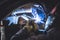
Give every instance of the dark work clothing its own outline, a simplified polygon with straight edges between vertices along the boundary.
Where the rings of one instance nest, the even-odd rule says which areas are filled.
[[[19,30],[16,34],[12,36],[10,40],[23,40],[29,37],[30,35],[29,36],[30,33],[26,30],[28,29],[23,29]]]
[[[60,28],[55,28],[49,32],[48,35],[48,40],[60,40]]]
[[[12,25],[10,26],[5,26],[5,32],[6,40],[10,40],[11,36],[15,34],[16,32],[20,30],[19,26],[18,28],[17,25]]]
[[[13,26],[13,24],[9,26],[5,26],[5,30],[6,40],[10,40],[11,37],[21,29],[22,29],[23,26],[14,24]]]

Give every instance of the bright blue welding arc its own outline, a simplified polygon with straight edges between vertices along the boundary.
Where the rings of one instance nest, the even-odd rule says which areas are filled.
[[[40,18],[41,17],[43,21],[45,17],[45,13],[43,8],[40,4],[39,7],[36,8],[36,10]]]
[[[38,24],[42,23],[45,24],[45,21],[44,23],[46,16],[46,15],[42,6],[40,4],[40,7],[33,7],[32,10],[32,15],[34,16],[35,20],[35,22],[36,20]],[[45,28],[46,30],[48,26],[46,24]],[[44,30],[38,29],[40,30],[38,31],[46,31]],[[36,5],[35,4],[35,6],[36,6]],[[47,26],[47,27],[46,28],[46,26]]]
[[[45,13],[42,7],[41,10],[39,7],[39,9],[35,7],[36,8],[32,8],[32,14],[34,17],[34,19],[35,17],[37,22],[44,23],[44,21],[43,21],[45,17]]]
[[[43,21],[45,17],[45,13],[40,10],[37,10],[39,17],[43,18],[42,19]],[[44,11],[44,10],[43,9],[43,11]]]

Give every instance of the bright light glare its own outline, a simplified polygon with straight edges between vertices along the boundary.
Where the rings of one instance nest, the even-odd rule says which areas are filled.
[[[10,21],[11,22],[7,25],[11,25],[13,22],[13,24],[17,24],[19,16],[12,16],[5,19]]]
[[[37,4],[33,5],[36,7],[39,7],[41,5],[35,5]]]
[[[37,10],[35,8],[32,8],[32,14],[34,17],[33,19],[35,19],[35,23],[39,23],[40,22],[40,23],[44,23],[44,21],[42,21],[44,19],[44,16],[43,15],[45,14],[43,13],[43,15],[38,15]],[[40,13],[41,14],[41,13]],[[43,16],[43,17],[42,17]]]
[[[48,16],[47,20],[45,24],[45,31],[48,27],[52,22],[51,23],[52,19],[51,16]]]
[[[22,13],[31,13],[32,12],[31,8],[29,9],[25,9],[13,12],[12,11],[12,15],[14,15]]]
[[[28,21],[29,20],[26,16],[22,15],[21,17],[26,20]]]

